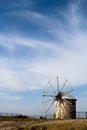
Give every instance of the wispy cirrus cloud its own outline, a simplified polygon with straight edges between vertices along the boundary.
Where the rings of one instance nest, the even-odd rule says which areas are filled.
[[[42,47],[51,49],[52,48],[56,49],[56,46],[58,45],[53,45],[52,43],[48,41],[44,41],[37,39],[36,39],[25,37],[17,33],[5,33],[7,34],[4,33],[2,34],[0,34],[0,39],[1,45],[3,45],[5,47],[9,47],[9,49],[11,45],[23,45],[27,47],[33,48],[37,48]]]
[[[75,92],[76,98],[80,98],[77,101],[77,110],[84,110],[87,108],[84,102],[86,99],[87,72],[86,68],[87,64],[87,30],[86,23],[87,19],[84,13],[83,17],[83,8],[80,2],[75,3],[71,3],[65,8],[60,7],[56,8],[51,7],[51,9],[47,13],[42,10],[40,12],[40,8],[34,8],[35,4],[31,5],[27,9],[27,5],[20,4],[20,0],[19,4],[14,2],[12,7],[7,11],[6,9],[1,15],[1,19],[0,26],[2,22],[2,25],[0,31],[0,91],[1,89],[0,97],[1,101],[2,101],[0,105],[1,111],[12,112],[34,113],[40,113],[41,109],[41,92],[44,89],[51,89],[48,83],[49,79],[55,88],[56,86],[56,76],[59,76],[59,80],[63,78],[64,79],[68,79],[65,89],[72,88],[76,90]],[[60,87],[63,83],[61,80]],[[83,102],[83,106],[81,106],[81,102]],[[38,108],[34,107],[37,105],[37,107]]]
[[[37,12],[32,11],[28,11],[22,12],[23,16],[21,15],[24,19],[26,15],[28,19],[31,15],[32,22],[44,27],[45,24],[45,30],[49,35],[53,35],[55,37],[55,41],[48,41],[44,40],[44,41],[37,38],[32,38],[26,37],[20,34],[12,33],[13,34],[9,33],[0,34],[0,41],[1,45],[12,50],[15,54],[18,49],[20,51],[20,46],[27,47],[28,52],[31,50],[34,55],[34,56],[31,61],[31,57],[29,53],[27,53],[26,58],[26,60],[22,59],[22,55],[18,58],[14,56],[11,58],[15,58],[13,60],[8,57],[7,57],[9,62],[3,57],[0,58],[5,59],[1,62],[1,66],[5,66],[0,68],[1,74],[4,76],[1,76],[1,86],[4,86],[13,90],[18,90],[35,89],[39,89],[43,87],[45,83],[46,82],[51,78],[56,76],[57,75],[61,75],[61,77],[64,77],[69,79],[70,81],[69,85],[75,87],[73,86],[77,86],[87,84],[87,78],[86,80],[87,75],[86,66],[87,66],[86,57],[87,53],[86,50],[87,46],[86,44],[87,40],[86,35],[87,35],[87,31],[82,28],[83,27],[82,22],[83,24],[84,18],[81,16],[80,11],[78,14],[79,6],[78,9],[76,5],[70,5],[70,7],[65,11],[67,12],[60,12],[60,13],[65,21],[63,21],[58,17],[54,17],[50,18],[49,16],[44,16],[44,15]],[[15,15],[15,16],[20,15],[20,11],[17,15],[14,11]],[[25,54],[26,49],[25,51],[23,51],[25,56]],[[13,16],[13,11],[12,14]],[[6,81],[5,83],[3,82]]]
[[[11,101],[22,100],[22,97],[20,96],[12,95],[7,93],[1,92],[0,95],[0,99],[3,100],[7,100]]]
[[[18,0],[16,3],[16,0],[12,1],[9,0],[5,2],[3,0],[0,5],[0,6],[3,11],[3,8],[5,8],[5,11],[8,11],[8,8],[11,10],[19,9],[17,10],[23,9],[28,7],[32,8],[34,5],[34,4],[31,0],[27,1],[29,0],[22,1],[24,0]]]

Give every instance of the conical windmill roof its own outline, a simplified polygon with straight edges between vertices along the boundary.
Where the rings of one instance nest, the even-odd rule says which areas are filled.
[[[77,99],[73,96],[68,94],[66,94],[61,98],[66,99],[70,99],[75,100]]]

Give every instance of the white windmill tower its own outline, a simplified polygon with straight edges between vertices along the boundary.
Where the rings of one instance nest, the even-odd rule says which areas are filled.
[[[63,90],[66,84],[67,80],[65,80],[65,81],[61,88],[59,86],[58,76],[57,78],[57,91],[54,92],[56,93],[50,94],[43,94],[43,97],[48,97],[52,98],[48,100],[43,102],[44,103],[51,101],[52,101],[50,106],[48,108],[46,112],[46,113],[50,110],[51,106],[55,103],[56,104],[55,117],[57,119],[75,119],[76,117],[76,99],[72,96],[69,94],[74,90],[64,91]],[[52,89],[53,87],[50,81],[49,80],[49,85],[50,85]]]

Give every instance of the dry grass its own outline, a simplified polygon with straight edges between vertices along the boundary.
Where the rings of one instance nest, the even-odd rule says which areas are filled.
[[[33,126],[28,126],[25,128],[23,129],[28,130],[87,130],[87,120],[64,120],[66,121],[62,120],[64,121],[58,121],[54,122],[56,121],[50,123],[50,122],[47,124],[43,124],[41,125],[42,124]]]
[[[48,120],[44,119],[46,120],[36,119],[30,119],[32,120],[28,119],[26,120],[22,119],[24,120],[20,119],[22,120],[12,121],[1,121],[0,124],[0,130],[87,130],[87,119],[83,119],[69,120]]]

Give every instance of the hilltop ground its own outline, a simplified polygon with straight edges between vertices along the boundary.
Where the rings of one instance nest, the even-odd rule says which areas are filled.
[[[67,120],[58,120],[48,119],[50,120],[46,119],[35,119],[25,118],[27,119],[16,118],[12,119],[8,118],[8,119],[2,121],[1,119],[0,124],[0,130],[87,130],[87,119],[83,119]]]

